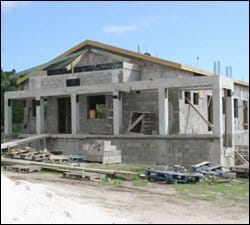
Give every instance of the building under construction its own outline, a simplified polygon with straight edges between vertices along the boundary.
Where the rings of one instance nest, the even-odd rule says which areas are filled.
[[[60,150],[67,154],[82,154],[84,144],[92,144],[96,140],[108,140],[122,151],[122,162],[133,162],[163,164],[181,164],[187,166],[206,160],[226,166],[234,165],[235,157],[238,153],[249,149],[248,139],[249,135],[249,84],[245,82],[236,80],[173,62],[137,52],[127,50],[94,41],[87,40],[70,49],[49,62],[19,73],[20,77],[17,82],[22,85],[24,90],[5,92],[5,135],[12,134],[12,101],[21,100],[25,102],[23,126],[24,130],[20,138],[38,134],[48,134],[46,145],[48,150]],[[37,148],[43,148],[38,140],[35,144]]]

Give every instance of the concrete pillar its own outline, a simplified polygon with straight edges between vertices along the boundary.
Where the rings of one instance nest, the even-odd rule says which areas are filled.
[[[162,135],[167,135],[169,134],[169,130],[168,115],[169,117],[168,110],[168,90],[163,88],[159,88],[158,90],[158,94],[159,112],[159,134]]]
[[[113,134],[115,135],[119,135],[122,128],[122,113],[123,115],[122,106],[122,96],[121,92],[117,91],[114,91],[113,94]]]
[[[76,134],[79,133],[80,129],[80,125],[79,110],[79,96],[75,94],[71,94],[71,122],[72,130],[72,134]]]
[[[44,133],[44,122],[45,124],[44,117],[44,99],[40,98],[42,97],[37,97],[36,100],[36,132],[37,134],[41,134]]]
[[[234,93],[231,91],[233,90],[227,89],[225,98],[226,104],[226,116],[225,114],[226,120],[226,135],[227,133],[226,142],[226,147],[234,147],[234,105],[232,93]]]
[[[223,124],[222,109],[222,90],[220,82],[220,79],[216,79],[213,85],[212,86],[213,105],[213,126],[214,124],[213,133],[217,136],[222,137],[223,133],[223,129],[222,122]]]
[[[5,95],[4,98],[4,132],[7,136],[7,134],[12,134],[12,103],[10,99]]]

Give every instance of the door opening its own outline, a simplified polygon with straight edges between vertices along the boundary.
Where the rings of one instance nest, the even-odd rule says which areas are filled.
[[[61,133],[71,133],[71,100],[68,96],[68,98],[58,98],[58,132]]]

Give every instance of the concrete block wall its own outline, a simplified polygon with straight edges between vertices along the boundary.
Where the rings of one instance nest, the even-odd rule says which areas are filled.
[[[118,61],[110,57],[105,56],[103,55],[97,54],[90,52],[87,53],[83,56],[78,64],[75,65],[78,66],[82,66],[87,65],[100,64],[109,63],[118,62]]]
[[[180,132],[180,121],[181,117],[180,110],[180,93],[178,89],[174,89],[168,89],[168,97],[169,105],[168,103],[169,108],[169,112],[168,113],[169,117],[168,121],[169,125],[169,134],[179,134]]]
[[[183,134],[194,134],[192,133],[201,134],[205,134],[212,133],[208,131],[208,125],[201,118],[194,110],[189,104],[185,104],[185,91],[181,91],[180,95],[182,95],[181,99],[179,100],[180,108],[180,133]],[[212,96],[212,91],[208,90],[204,90],[200,91],[190,91],[191,99],[191,103],[194,104],[193,99],[193,94],[198,92],[199,96],[199,104],[194,106],[201,112],[204,117],[208,119],[208,112],[207,103],[208,105],[207,97],[208,95]]]
[[[96,139],[101,140],[111,140],[112,145],[116,145],[118,149],[120,149],[122,153],[122,163],[142,163],[153,164],[170,165],[179,164],[188,167],[193,164],[203,161],[209,161],[217,163],[221,163],[225,159],[222,159],[223,155],[220,150],[220,139],[215,137],[195,137],[197,136],[189,137],[177,137],[158,138],[150,136],[146,137],[108,137],[94,137],[86,136],[81,138],[80,136],[69,136],[66,138],[62,136],[60,137],[56,135],[52,138],[47,139],[47,150],[51,149],[62,150],[66,154],[76,154],[83,155],[82,145],[89,144],[94,144]]]
[[[244,129],[243,123],[244,119],[243,108],[243,101],[247,101],[248,103],[248,124],[249,124],[249,88],[235,84],[234,85],[234,98],[237,98],[238,100],[238,118],[234,118],[235,134],[234,139],[236,148],[241,148],[241,146],[247,146],[249,150],[249,126],[248,127],[248,129]]]
[[[140,69],[140,74],[141,80],[158,79],[183,77],[187,77],[188,76],[192,77],[193,75],[193,73],[180,70],[166,66],[164,66],[148,62],[145,62],[145,66],[142,66]]]
[[[243,123],[243,101],[247,101],[248,103],[248,110],[249,108],[249,89],[246,87],[241,86],[237,85],[234,85],[234,98],[238,99],[238,118],[234,118],[235,120],[235,130],[238,131],[242,131],[244,130]]]
[[[123,71],[123,82],[137,81],[140,80],[140,74],[139,70],[133,70],[124,68]]]
[[[95,133],[112,134],[113,130],[113,119],[111,118],[97,119],[89,119],[88,116],[88,108],[87,95],[79,95],[79,101],[80,121],[80,133],[86,134],[89,133]],[[110,112],[111,116],[112,116],[111,110],[113,110],[113,102],[112,95],[106,95],[105,98],[105,102],[107,107],[107,111]]]
[[[35,134],[36,132],[36,117],[33,116],[32,109],[32,99],[26,99],[26,106],[24,108],[24,114],[23,127],[27,122],[27,128],[23,130],[23,133],[28,134]]]
[[[53,97],[49,97],[48,99],[47,97],[47,111],[45,119],[45,132],[48,133],[58,133],[58,98]]]
[[[74,75],[70,74],[55,75],[51,76],[42,77],[41,80],[41,88],[46,89],[57,88],[62,87],[66,87],[66,80],[72,78],[80,78],[80,85],[85,85],[104,84],[111,83],[112,81],[112,75],[115,74],[122,74],[122,70],[118,69],[113,69],[115,70],[95,71],[87,72],[75,73]],[[39,82],[37,76],[36,78],[32,78],[31,81],[35,80]],[[32,83],[29,84],[32,85]]]
[[[130,119],[130,113],[133,111],[146,112],[155,113],[156,115],[156,126],[158,129],[158,120],[159,116],[158,113],[159,109],[158,102],[158,92],[157,90],[155,91],[152,90],[148,91],[141,91],[137,94],[133,92],[131,93],[123,93],[123,131],[126,132],[129,125]],[[155,131],[158,132],[158,130]]]

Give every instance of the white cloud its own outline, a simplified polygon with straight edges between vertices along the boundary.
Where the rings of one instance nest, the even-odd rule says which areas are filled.
[[[103,27],[103,30],[105,33],[109,33],[113,34],[122,35],[131,32],[146,28],[150,27],[156,24],[159,18],[160,17],[156,16],[148,20],[147,20],[142,23],[126,25],[110,25]]]
[[[5,10],[10,10],[19,6],[29,4],[27,3],[31,3],[28,1],[1,1],[1,10],[7,11]]]
[[[108,33],[119,34],[119,35],[127,33],[133,31],[140,29],[141,28],[137,25],[110,25],[111,26],[106,26],[103,28],[104,32]]]

